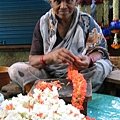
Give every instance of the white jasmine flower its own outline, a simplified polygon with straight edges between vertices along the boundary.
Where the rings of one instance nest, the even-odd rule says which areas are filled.
[[[28,93],[28,95],[24,95],[20,94],[16,97],[14,97],[10,100],[4,100],[1,105],[2,110],[0,110],[0,120],[82,120],[86,120],[85,116],[82,114],[80,112],[77,108],[74,107],[70,104],[66,105],[64,100],[63,99],[59,99],[59,95],[57,89],[57,87],[53,86],[51,91],[49,88],[47,88],[43,91],[40,90],[36,88],[34,89],[34,93],[31,97]]]

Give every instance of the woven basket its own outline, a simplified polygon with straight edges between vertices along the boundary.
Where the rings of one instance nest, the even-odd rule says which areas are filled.
[[[10,83],[10,78],[8,74],[8,69],[9,67],[4,66],[0,66],[0,89],[5,85]]]

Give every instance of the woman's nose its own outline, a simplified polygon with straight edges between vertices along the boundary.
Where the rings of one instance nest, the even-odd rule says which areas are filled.
[[[67,4],[66,1],[61,1],[60,6],[62,8],[66,8]]]

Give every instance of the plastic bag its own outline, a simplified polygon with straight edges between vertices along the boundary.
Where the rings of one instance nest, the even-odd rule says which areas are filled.
[[[4,98],[3,94],[0,93],[0,111],[1,109],[1,104],[4,100]]]

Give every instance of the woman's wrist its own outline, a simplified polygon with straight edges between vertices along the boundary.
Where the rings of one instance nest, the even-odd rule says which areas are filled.
[[[92,54],[89,54],[88,56],[90,59],[89,67],[93,66],[94,62],[95,62],[94,57]]]
[[[45,54],[44,54],[40,56],[40,64],[41,62],[44,66],[52,64],[53,60],[53,58],[51,54],[49,53]]]
[[[45,67],[47,65],[45,61],[44,60],[44,55],[41,55],[40,58],[40,63],[42,63]]]

